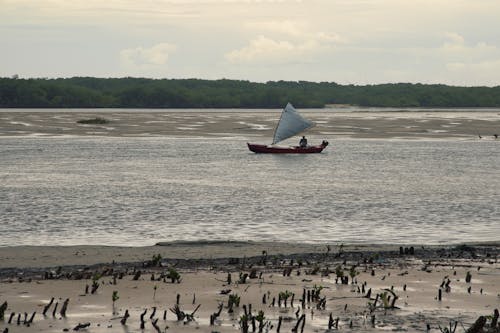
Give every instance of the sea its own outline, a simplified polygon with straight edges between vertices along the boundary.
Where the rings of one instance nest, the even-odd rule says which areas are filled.
[[[272,155],[251,153],[246,146],[249,137],[188,137],[150,136],[132,137],[84,136],[58,137],[8,136],[0,138],[0,246],[31,245],[94,245],[145,246],[167,241],[224,240],[364,244],[452,244],[491,241],[500,241],[500,141],[488,140],[425,139],[417,140],[395,139],[348,139],[330,140],[330,145],[322,154],[300,155]]]

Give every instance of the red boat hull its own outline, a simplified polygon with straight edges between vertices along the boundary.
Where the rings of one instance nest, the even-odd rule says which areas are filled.
[[[260,153],[283,154],[304,154],[317,153],[321,153],[328,143],[324,143],[320,145],[303,147],[296,146],[286,147],[270,146],[266,145],[256,144],[247,143],[249,150],[255,153]]]

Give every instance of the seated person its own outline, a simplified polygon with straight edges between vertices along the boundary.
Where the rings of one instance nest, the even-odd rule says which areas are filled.
[[[307,147],[307,138],[306,140],[305,136],[303,136],[300,141],[299,144],[300,147],[303,148]]]

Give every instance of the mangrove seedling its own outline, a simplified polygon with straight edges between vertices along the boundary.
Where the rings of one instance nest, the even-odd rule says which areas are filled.
[[[335,269],[336,279],[335,278],[335,283],[337,284],[339,279],[340,279],[342,283],[343,280],[344,274],[344,272],[342,268],[341,265],[337,265]]]
[[[262,333],[263,330],[265,325],[266,325],[266,322],[264,322],[265,318],[264,312],[261,309],[255,317],[254,317],[257,322],[259,323],[258,330],[259,333]]]
[[[352,283],[354,284],[354,280],[357,275],[359,275],[359,273],[356,269],[356,266],[353,265],[350,269],[349,271],[349,275],[351,278]]]
[[[155,255],[153,255],[151,263],[152,263],[152,266],[156,267],[161,265],[162,256],[159,254]]]
[[[240,272],[239,277],[238,283],[241,284],[245,284],[248,277],[248,273],[244,273]]]
[[[91,294],[95,294],[100,284],[99,285],[98,281],[101,277],[101,274],[99,273],[95,273],[92,277],[92,285]]]
[[[238,307],[239,307],[240,303],[240,296],[237,294],[230,294],[228,300],[228,306],[227,304],[228,309],[228,313],[232,313],[233,311],[233,306]]]
[[[247,314],[245,314],[241,316],[239,322],[242,333],[248,333],[249,327],[249,326],[248,322],[250,318],[249,317]]]
[[[119,292],[115,290],[115,291],[112,292],[112,303],[113,313],[114,315],[116,311],[115,310],[115,303],[119,298],[118,293]]]
[[[279,295],[279,299],[283,301],[284,303],[285,309],[287,306],[287,301],[290,296],[292,296],[292,293],[290,291],[286,290],[284,292],[280,292]]]
[[[173,284],[175,282],[180,283],[181,281],[181,275],[173,268],[169,268],[169,273],[165,276],[170,279]]]
[[[318,285],[314,285],[313,288],[313,293],[312,297],[313,301],[316,301],[320,299],[320,293],[323,288],[321,285],[317,286]]]

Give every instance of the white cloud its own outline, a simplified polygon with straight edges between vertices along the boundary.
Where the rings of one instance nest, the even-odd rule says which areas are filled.
[[[270,34],[285,35],[289,37],[301,40],[315,40],[332,43],[334,42],[339,43],[343,41],[338,34],[321,31],[317,31],[310,27],[310,24],[303,21],[280,20],[282,21],[261,21],[247,22],[244,26],[249,30],[259,32],[263,32],[266,34]]]
[[[249,45],[239,49],[226,53],[225,58],[232,63],[268,63],[270,64],[296,62],[304,62],[308,56],[309,56],[321,48],[317,41],[313,40],[302,42],[278,41],[264,36],[260,36],[250,41]]]
[[[313,30],[305,21],[297,21],[285,20],[275,21],[258,21],[248,22],[243,26],[253,33],[263,33],[249,42],[249,44],[239,49],[233,50],[225,54],[225,58],[232,63],[263,63],[274,64],[278,63],[305,62],[309,61],[312,56],[324,50],[329,49],[336,44],[341,42],[341,38],[336,34]]]
[[[122,63],[126,66],[159,66],[166,65],[170,54],[176,51],[177,47],[175,45],[167,43],[159,43],[149,48],[137,47],[135,48],[125,49],[120,52],[120,58]]]

